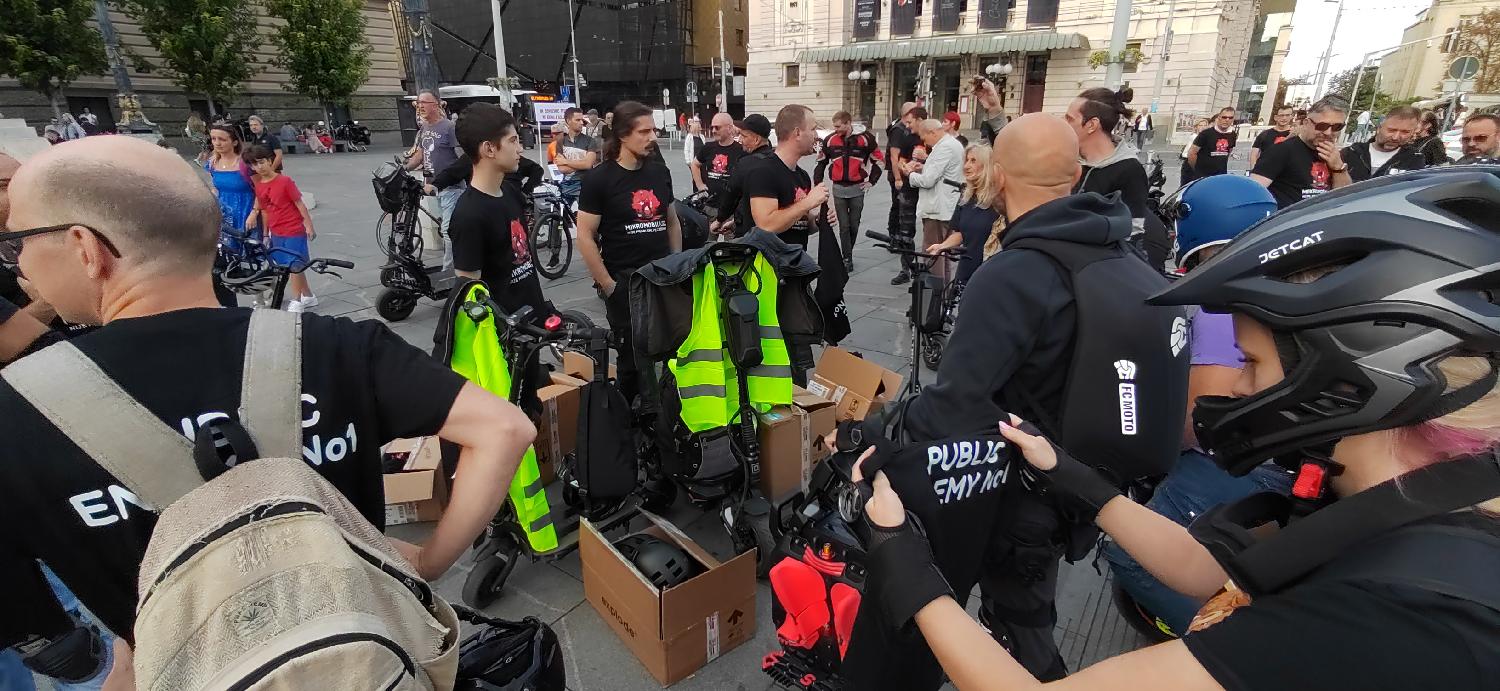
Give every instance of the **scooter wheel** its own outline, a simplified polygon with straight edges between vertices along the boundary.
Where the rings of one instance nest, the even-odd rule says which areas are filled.
[[[410,316],[417,303],[417,296],[411,293],[393,288],[389,288],[381,292],[376,302],[376,312],[385,320],[394,322],[403,320]]]
[[[942,333],[934,333],[923,336],[921,347],[921,354],[924,365],[931,370],[937,370],[941,362],[946,345],[947,335]]]
[[[742,512],[736,519],[736,525],[732,533],[732,543],[736,554],[743,554],[753,548],[758,550],[756,571],[758,578],[767,578],[770,570],[778,560],[776,554],[776,540],[772,534],[767,517],[754,517]]]
[[[641,490],[642,507],[648,511],[659,514],[663,513],[672,507],[676,500],[678,492],[677,485],[670,479],[665,477],[649,479],[645,482]]]
[[[483,609],[498,600],[503,591],[504,585],[515,565],[517,552],[503,547],[500,551],[477,562],[465,579],[462,591],[462,598],[465,603],[476,608]]]

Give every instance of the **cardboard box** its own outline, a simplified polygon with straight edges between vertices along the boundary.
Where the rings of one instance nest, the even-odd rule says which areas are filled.
[[[666,520],[642,510],[641,515],[650,523],[645,532],[680,546],[707,569],[683,584],[662,591],[645,579],[587,519],[580,521],[580,549],[585,595],[593,607],[663,687],[676,682],[755,636],[755,555],[753,551],[721,563]]]
[[[563,373],[575,378],[585,381],[591,381],[593,377],[595,364],[593,359],[581,353],[572,351],[564,351],[562,359],[562,369]],[[617,380],[617,367],[611,363],[608,367],[608,378]]]
[[[777,504],[799,491],[806,491],[809,482],[813,465],[832,453],[821,444],[820,439],[834,429],[835,423],[835,407],[834,402],[795,386],[792,406],[777,406],[759,416],[758,434],[760,445],[761,464],[760,487],[762,492],[773,504]]]
[[[825,349],[810,379],[808,389],[813,393],[834,401],[836,420],[862,420],[899,395],[903,376],[837,347],[830,347]]]
[[[556,471],[565,455],[576,450],[580,397],[580,382],[576,386],[569,383],[556,383],[540,388],[537,393],[542,405],[542,409],[534,444],[541,477],[544,484],[552,482],[556,476]]]
[[[383,475],[386,521],[387,526],[418,522],[434,521],[441,517],[447,498],[447,481],[442,471],[439,441],[436,437],[392,440],[382,451],[393,459],[404,454],[405,460],[401,470]]]

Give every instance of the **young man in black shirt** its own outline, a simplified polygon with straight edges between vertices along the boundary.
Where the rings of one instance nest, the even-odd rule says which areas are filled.
[[[750,199],[745,193],[747,181],[757,176],[761,167],[769,162],[775,162],[774,150],[768,145],[772,130],[770,121],[761,114],[749,114],[744,120],[734,123],[739,135],[739,143],[744,153],[727,182],[724,195],[718,208],[716,218],[710,226],[710,233],[742,235],[754,225],[750,210]]]
[[[629,275],[648,263],[682,249],[681,229],[673,204],[673,190],[669,170],[648,160],[657,143],[651,109],[637,102],[626,101],[613,110],[612,128],[615,136],[609,139],[604,152],[604,162],[586,175],[579,199],[577,234],[579,252],[596,284],[606,297],[606,311],[609,324],[619,342],[617,366],[621,390],[630,400],[639,392],[638,370],[631,341],[631,324],[627,284]]]
[[[1226,173],[1230,154],[1237,142],[1237,131],[1234,127],[1235,110],[1231,107],[1225,107],[1219,111],[1211,126],[1198,133],[1188,151],[1187,158],[1199,178]]]
[[[456,133],[468,159],[473,161],[473,174],[469,185],[456,204],[450,224],[455,273],[461,277],[485,280],[497,304],[512,314],[525,305],[534,309],[533,318],[539,320],[554,312],[543,295],[529,249],[520,189],[505,183],[506,176],[518,170],[522,154],[513,116],[498,106],[481,103],[465,109],[458,121]]]
[[[1256,166],[1259,158],[1269,148],[1293,136],[1292,130],[1294,113],[1292,106],[1283,105],[1274,112],[1273,126],[1257,135],[1252,145],[1249,162],[1252,169]]]
[[[778,235],[788,244],[807,246],[810,226],[816,219],[816,213],[828,198],[828,189],[822,185],[814,186],[808,173],[797,165],[801,158],[813,153],[817,141],[816,120],[811,110],[804,106],[793,104],[782,108],[776,117],[775,128],[778,140],[774,155],[781,165],[769,164],[763,170],[765,174],[754,176],[748,180],[746,189],[755,226]]]
[[[1304,199],[1350,184],[1351,180],[1347,167],[1335,142],[1339,132],[1343,129],[1348,106],[1341,98],[1330,96],[1320,100],[1311,107],[1305,120],[1294,129],[1295,136],[1273,146],[1262,155],[1251,172],[1251,178],[1269,189],[1281,209]]]
[[[913,102],[905,102],[901,106],[899,115],[893,119],[886,129],[886,159],[889,170],[887,178],[891,195],[891,202],[888,217],[887,232],[894,235],[899,224],[900,212],[900,186],[897,181],[901,178],[900,163],[900,154],[911,134],[904,120],[907,113],[918,106]]]
[[[234,416],[239,406],[244,352],[251,309],[219,308],[210,283],[218,233],[218,204],[193,169],[175,153],[130,137],[98,137],[34,156],[14,178],[10,227],[0,241],[20,248],[19,268],[65,320],[105,326],[70,342],[166,425],[192,439],[207,421]],[[449,506],[425,545],[396,545],[424,578],[436,578],[456,562],[499,509],[521,456],[536,434],[533,426],[517,408],[459,377],[376,321],[359,321],[301,314],[303,457],[378,528],[385,520],[380,445],[392,439],[436,434],[462,448]],[[128,637],[134,624],[138,570],[157,512],[91,458],[6,383],[0,382],[0,418],[6,421],[6,440],[0,448],[0,580],[11,603],[27,603],[27,613],[0,616],[0,646],[30,635],[55,635],[33,628],[57,612],[36,564],[45,563],[112,632]],[[197,473],[192,457],[158,459],[184,473]],[[285,376],[278,372],[253,372],[248,376]],[[65,374],[56,385],[70,386]]]
[[[929,118],[927,111],[921,107],[914,107],[905,110],[902,117],[904,134],[899,141],[891,143],[894,150],[890,162],[891,177],[894,185],[892,205],[895,210],[895,222],[891,230],[891,236],[907,249],[915,249],[916,219],[916,209],[919,199],[919,191],[905,181],[905,164],[914,160],[915,152],[921,141],[915,132],[916,124]],[[891,280],[891,285],[901,285],[911,280],[908,260],[903,258],[901,271]]]
[[[708,190],[710,194],[708,206],[712,217],[720,209],[729,181],[738,162],[745,154],[745,149],[734,139],[735,131],[732,119],[728,114],[720,112],[712,117],[709,134],[714,138],[700,147],[696,153],[691,168],[695,190]]]

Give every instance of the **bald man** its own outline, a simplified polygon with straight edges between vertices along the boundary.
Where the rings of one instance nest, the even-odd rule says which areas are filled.
[[[209,276],[218,238],[219,208],[211,191],[193,168],[172,151],[129,137],[96,137],[58,145],[27,161],[11,182],[10,228],[0,243],[20,243],[19,268],[66,320],[103,326],[54,349],[71,345],[171,429],[192,439],[205,421],[232,416],[238,408],[251,309],[218,307]],[[439,577],[464,553],[501,506],[516,468],[536,430],[519,409],[460,377],[374,320],[357,322],[304,313],[300,318],[303,457],[377,527],[385,524],[380,446],[394,438],[436,435],[462,447],[450,504],[425,544],[398,546],[425,579]],[[127,636],[134,624],[137,571],[157,516],[124,481],[96,463],[6,382],[0,382],[0,419],[6,420],[6,441],[0,453],[0,571],[9,603],[39,601],[46,586],[33,564],[44,561],[112,631]],[[84,374],[71,368],[42,371],[63,391]],[[26,634],[8,614],[0,619],[0,646]],[[192,457],[153,459],[172,472],[195,473]],[[10,366],[8,374],[42,361],[33,356]],[[256,369],[249,376],[287,376],[284,372]]]
[[[709,217],[715,217],[722,204],[730,177],[736,165],[745,154],[745,150],[735,139],[737,132],[732,119],[728,114],[723,112],[713,115],[710,125],[710,140],[697,151],[690,166],[695,190],[709,190]]]
[[[965,288],[962,307],[936,377],[904,410],[905,430],[916,441],[938,440],[992,428],[1011,411],[1044,427],[1061,418],[1078,328],[1072,277],[1052,256],[1064,253],[1119,268],[1132,285],[1166,281],[1125,245],[1132,229],[1130,210],[1121,200],[1092,193],[1070,194],[1080,173],[1078,140],[1062,118],[1038,113],[1022,116],[999,131],[993,151],[991,179],[1009,224],[1001,240],[1007,248],[979,265]],[[972,559],[985,559],[978,579],[982,594],[981,618],[1026,668],[1044,682],[1067,674],[1053,638],[1056,576],[1065,545],[1085,549],[1093,530],[1075,530],[1047,498],[1016,489],[1004,499],[1007,508],[984,545],[976,545]],[[1108,315],[1119,323],[1092,326],[1093,333],[1110,333],[1123,344],[1150,343],[1142,347],[1169,352],[1170,317],[1160,330],[1134,327],[1158,322],[1142,296],[1139,314],[1124,309]],[[891,688],[936,689],[937,676],[887,686]],[[1186,391],[1186,360],[1182,358],[1182,390]],[[1164,386],[1174,384],[1170,376],[1160,376]],[[1153,385],[1144,381],[1137,384],[1143,392]],[[1108,460],[1083,459],[1092,466]],[[954,584],[959,593],[971,586]]]

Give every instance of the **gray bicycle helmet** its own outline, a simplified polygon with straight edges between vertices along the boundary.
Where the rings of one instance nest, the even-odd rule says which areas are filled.
[[[682,584],[702,572],[699,563],[679,547],[648,534],[634,534],[617,541],[614,545],[626,559],[632,562],[640,573],[656,587],[663,590]]]
[[[1262,461],[1275,458],[1285,462],[1313,453],[1325,458],[1333,443],[1346,436],[1409,425],[1439,417],[1476,401],[1494,386],[1496,373],[1452,392],[1436,364],[1454,354],[1493,357],[1500,348],[1500,166],[1462,166],[1419,171],[1358,184],[1300,203],[1249,228],[1215,257],[1150,300],[1157,305],[1201,305],[1209,311],[1244,313],[1271,328],[1287,375],[1282,382],[1247,398],[1205,397],[1198,399],[1193,418],[1199,440],[1229,473],[1242,476]]]

